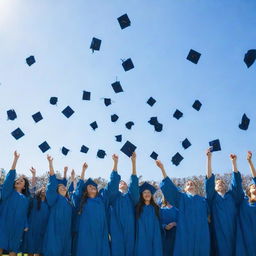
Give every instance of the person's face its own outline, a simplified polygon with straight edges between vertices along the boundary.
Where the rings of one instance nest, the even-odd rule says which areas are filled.
[[[126,182],[121,180],[119,184],[119,190],[124,191],[125,191],[129,188],[128,187]]]
[[[215,185],[215,190],[220,193],[222,193],[222,194],[226,192],[226,185],[224,181],[219,179],[220,180],[216,180]]]
[[[97,194],[97,188],[95,186],[91,185],[87,185],[87,192],[89,197],[91,198],[95,198]]]
[[[142,196],[144,200],[145,201],[149,202],[151,200],[152,196],[151,192],[149,190],[145,190],[142,192]]]
[[[250,185],[249,190],[250,194],[256,196],[256,185],[255,184],[251,184],[253,185]]]
[[[58,193],[63,196],[66,196],[67,190],[65,186],[63,185],[59,185],[58,189]]]
[[[194,194],[196,189],[195,186],[194,182],[190,180],[186,182],[185,187],[185,192],[189,192]]]
[[[21,190],[25,188],[25,180],[21,177],[16,180],[14,185],[15,189],[21,189]]]

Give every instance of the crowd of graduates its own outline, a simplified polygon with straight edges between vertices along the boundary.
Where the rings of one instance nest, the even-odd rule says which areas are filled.
[[[53,165],[53,158],[48,155],[49,173],[47,186],[36,187],[36,170],[31,168],[32,177],[31,184],[25,176],[16,176],[16,166],[20,156],[15,150],[13,163],[0,189],[0,255],[6,252],[13,256],[20,252],[26,253],[30,256],[145,256],[205,256],[209,255],[242,256],[256,256],[256,171],[252,162],[252,152],[247,152],[247,159],[252,175],[252,181],[244,191],[242,185],[242,178],[237,166],[237,155],[230,155],[233,170],[231,184],[229,190],[224,180],[216,178],[212,171],[212,154],[209,148],[206,153],[207,161],[207,170],[205,180],[205,196],[199,195],[196,183],[189,179],[181,190],[167,175],[163,164],[160,160],[156,160],[156,165],[160,170],[163,176],[160,188],[163,195],[161,202],[156,201],[154,195],[157,190],[154,186],[146,182],[139,184],[136,168],[137,157],[135,151],[131,157],[131,176],[129,184],[122,180],[118,170],[118,155],[112,155],[113,167],[108,184],[103,188],[99,188],[93,179],[85,177],[87,173],[88,165],[84,162],[78,182],[75,182],[75,171],[71,172],[70,183],[67,187],[67,178],[61,179],[57,178]]]

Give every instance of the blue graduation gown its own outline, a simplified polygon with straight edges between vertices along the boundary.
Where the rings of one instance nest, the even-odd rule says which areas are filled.
[[[173,255],[175,239],[176,231],[176,227],[174,227],[170,230],[166,230],[165,228],[169,223],[176,222],[177,224],[178,220],[178,209],[175,207],[170,208],[166,207],[162,207],[160,210],[160,219],[163,231],[162,229],[163,250],[163,256],[169,256]]]
[[[223,196],[219,195],[215,190],[215,177],[213,173],[210,178],[205,180],[206,191],[206,195],[207,201],[211,211],[212,238],[214,247],[213,249],[218,256],[233,256],[235,253],[236,226],[237,210],[237,204],[239,199],[239,195],[237,192],[238,186],[242,187],[241,186],[242,181],[240,173],[233,172],[232,177],[231,186],[228,192]]]
[[[162,248],[161,229],[159,218],[156,216],[154,207],[151,205],[144,205],[140,216],[137,220],[136,227],[136,236],[135,255],[138,256],[162,256],[163,254]]]
[[[124,194],[119,191],[113,202],[111,206],[110,213],[110,224],[111,246],[111,256],[134,256],[135,236],[135,206],[139,199],[139,194],[138,177],[135,175],[131,175],[131,179],[129,187],[128,192]],[[119,186],[120,177],[118,174],[118,184]]]
[[[50,213],[44,241],[44,256],[70,256],[71,250],[71,227],[72,209],[72,205],[66,197],[60,195],[57,191],[58,181],[55,175],[49,176],[49,182],[47,186],[46,194],[47,202],[50,207]]]
[[[255,202],[249,203],[248,199],[249,198],[245,197],[241,200],[239,211],[239,215],[237,221],[237,230],[236,251],[236,255],[251,256],[256,256],[256,204]],[[253,178],[254,183],[256,184],[256,178]]]
[[[198,195],[191,195],[187,193],[182,193],[172,182],[168,176],[162,182],[160,186],[163,193],[167,201],[172,205],[179,209],[178,224],[176,234],[174,253],[175,256],[206,256],[210,254],[210,242],[208,222],[208,206],[205,198]]]
[[[102,190],[96,198],[88,198],[86,203],[83,206],[82,213],[78,217],[78,227],[76,255],[79,256],[110,256],[109,239],[108,234],[107,209],[111,201],[116,195],[118,191],[118,187],[119,179],[117,172],[113,171],[111,174],[110,182],[108,183],[107,187]],[[80,180],[77,185],[76,191],[73,195],[73,200],[76,208],[79,209],[82,196],[85,188],[83,180]]]
[[[27,217],[29,202],[28,198],[22,194],[18,192],[13,188],[15,180],[16,174],[16,170],[10,170],[5,179],[2,190],[2,199],[0,215],[0,248],[4,249],[10,252],[14,252],[18,253],[20,250],[21,244],[23,237],[24,229],[28,227]]]

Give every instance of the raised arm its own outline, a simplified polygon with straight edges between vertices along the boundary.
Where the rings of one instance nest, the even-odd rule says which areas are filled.
[[[256,178],[256,171],[254,165],[252,161],[252,152],[250,151],[248,151],[247,156],[247,161],[248,161],[251,172],[253,178]]]
[[[133,202],[134,206],[139,202],[139,198],[140,196],[139,191],[139,187],[137,174],[136,167],[136,159],[137,157],[135,152],[134,151],[131,157],[132,167],[132,173],[130,182],[128,190],[129,195]]]
[[[206,152],[207,162],[206,167],[207,169],[205,183],[206,198],[209,204],[210,203],[211,203],[215,193],[216,193],[215,188],[215,176],[212,172],[212,153],[210,148],[208,148]]]
[[[160,187],[164,196],[169,203],[174,206],[178,208],[179,206],[179,201],[182,194],[180,191],[167,175],[165,170],[164,166],[160,160],[156,160],[156,164],[160,169],[163,175],[163,179],[160,185]]]
[[[67,176],[68,168],[69,167],[65,166],[63,172],[63,180],[60,182],[65,186],[67,186]]]
[[[31,167],[30,169],[31,175],[32,173],[31,186],[33,188],[35,188],[36,184],[36,169],[33,167]]]
[[[208,148],[206,152],[207,158],[207,174],[206,172],[207,179],[210,179],[212,175],[212,153],[210,148]]]
[[[55,175],[54,169],[53,166],[53,158],[49,155],[47,155],[47,158],[49,166],[49,174],[50,176]]]
[[[17,151],[14,152],[14,157],[13,162],[11,168],[11,170],[16,170],[16,166],[19,158],[20,156],[21,155],[17,153]]]

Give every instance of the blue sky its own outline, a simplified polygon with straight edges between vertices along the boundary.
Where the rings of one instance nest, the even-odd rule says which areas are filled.
[[[214,153],[213,166],[215,172],[223,173],[230,171],[229,153],[237,153],[240,170],[244,173],[250,173],[245,158],[248,149],[256,152],[255,94],[256,63],[248,70],[243,61],[244,54],[250,49],[255,49],[256,2],[251,0],[246,1],[230,0],[223,1],[169,0],[92,1],[82,0],[69,1],[31,0],[0,0],[0,131],[0,166],[8,170],[12,160],[12,153],[16,148],[21,154],[17,172],[29,174],[28,168],[33,165],[41,174],[48,169],[46,155],[40,152],[38,145],[47,140],[51,147],[50,153],[54,158],[55,169],[60,170],[66,165],[80,173],[82,162],[87,161],[89,165],[87,176],[108,178],[112,165],[111,153],[118,153],[120,157],[119,170],[124,179],[128,179],[131,171],[130,159],[119,151],[126,139],[137,145],[138,171],[145,179],[161,180],[161,176],[153,161],[149,156],[153,150],[159,154],[159,158],[163,161],[170,176],[183,177],[205,173],[205,151],[210,140],[220,138],[222,151]],[[147,122],[153,116],[157,116],[159,121],[164,124],[162,133],[156,133]],[[197,65],[185,60],[190,48],[203,54]],[[131,27],[121,30],[116,19],[126,12],[131,20]],[[92,54],[89,48],[92,37],[96,37],[102,40],[101,50]],[[244,112],[251,120],[248,131],[242,131],[237,127]],[[121,66],[121,59],[130,58],[134,61],[135,68],[126,73]],[[178,151],[185,158],[178,167],[171,164],[171,157]],[[121,82],[124,92],[116,95],[110,85],[117,79]],[[17,141],[9,134],[19,126],[26,135]],[[65,118],[61,112],[68,104],[76,111],[70,119]],[[19,117],[14,121],[7,121],[6,110],[14,108]],[[191,107],[195,99],[199,99],[204,104],[198,113]],[[24,61],[29,55],[35,55],[36,63],[29,68]],[[92,91],[91,101],[81,101],[83,90]],[[39,111],[45,119],[35,124],[31,115]],[[181,142],[185,137],[191,141],[192,146],[186,150],[182,149]],[[176,120],[171,116],[178,107],[184,114],[183,118]],[[104,160],[96,157],[97,149],[104,149],[108,154]],[[110,97],[114,102],[110,107],[104,107],[103,97]],[[158,101],[153,107],[149,107],[146,102],[151,95]],[[57,106],[49,105],[50,96],[57,96],[59,101]],[[63,145],[71,150],[66,157],[62,155],[60,150]],[[130,131],[125,128],[126,121],[134,121],[135,125]],[[110,118],[111,114],[116,114],[120,117],[117,123],[111,123]],[[89,125],[92,121],[97,121],[99,128],[94,132]],[[82,144],[90,148],[86,155],[79,152]],[[123,134],[123,143],[116,142],[114,135]]]

